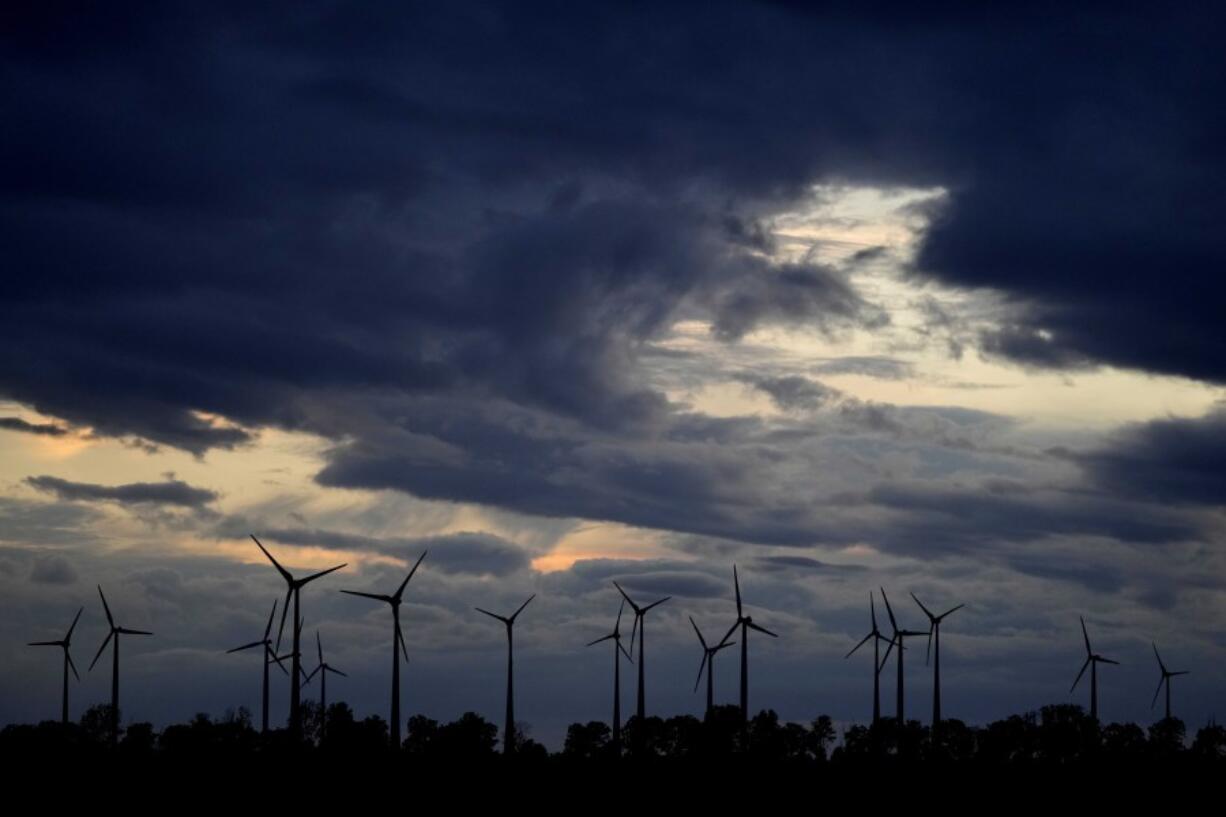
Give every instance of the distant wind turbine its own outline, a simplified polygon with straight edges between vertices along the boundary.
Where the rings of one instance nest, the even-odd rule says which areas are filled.
[[[885,602],[893,633],[892,642],[896,642],[898,650],[896,659],[897,667],[896,717],[899,727],[905,726],[904,689],[904,638],[909,637],[928,635],[928,631],[914,631],[899,628],[885,592],[884,588],[880,588]],[[888,650],[884,660],[888,660]]]
[[[1084,674],[1087,667],[1091,668],[1091,706],[1090,715],[1096,722],[1098,718],[1097,667],[1099,663],[1118,665],[1119,662],[1106,658],[1093,652],[1088,635],[1083,617],[1081,617],[1081,625],[1087,654],[1087,658],[1070,689],[1070,694],[1074,691],[1081,678]]]
[[[735,645],[735,641],[724,640],[712,647],[708,645],[692,616],[690,620],[703,649],[703,657],[698,670],[694,691],[696,691],[702,679],[705,668],[707,680],[705,717],[710,718],[714,706],[713,683],[713,664],[715,655],[723,649]]]
[[[119,730],[119,635],[153,635],[153,633],[121,627],[116,625],[100,585],[98,589],[110,629],[106,638],[102,644],[89,668],[90,672],[100,657],[108,643],[113,642],[113,659],[111,709],[111,740],[113,746],[117,743]]]
[[[933,706],[932,724],[931,729],[933,736],[938,731],[941,721],[940,649],[940,625],[942,620],[965,605],[960,604],[939,615],[935,615],[925,607],[915,595],[911,593],[912,597],[928,618],[930,622],[928,649],[926,661],[931,660],[934,654],[933,649],[935,643]]]
[[[752,629],[773,637],[778,637],[776,634],[754,623],[752,617],[743,615],[742,602],[736,566],[734,564],[734,581],[737,616],[736,621],[721,641],[726,641],[735,631],[738,625],[741,629],[740,699],[740,704],[742,723],[746,724],[748,720],[748,660],[747,656],[748,636],[748,630]]]
[[[503,622],[506,628],[508,644],[507,684],[504,741],[504,754],[512,754],[515,749],[514,714],[513,675],[513,626],[517,617],[535,597],[534,593],[509,617],[504,617],[480,608],[474,608],[479,612]]]
[[[645,718],[645,677],[644,673],[645,661],[644,641],[645,615],[653,608],[669,600],[671,597],[662,598],[644,607],[639,607],[627,594],[618,583],[614,581],[615,586],[630,605],[635,614],[634,622],[632,627],[631,652],[633,652],[635,638],[638,637],[638,657],[637,698],[636,713],[640,726]]]
[[[252,533],[251,537],[287,583],[287,591],[278,632],[277,651],[279,649],[291,597],[294,609],[294,622],[300,621],[300,589],[310,582],[346,566],[345,563],[311,575],[301,579],[297,579],[277,562],[257,538]],[[299,627],[294,627],[291,671],[290,720],[290,732],[296,738],[301,738],[300,689],[302,670],[300,659]]]
[[[84,608],[81,607],[75,617],[65,637],[60,641],[29,642],[29,646],[57,646],[62,648],[64,661],[63,666],[62,714],[62,724],[67,724],[69,720],[69,670],[79,682],[79,675],[70,655],[70,647],[72,634]],[[1169,695],[1168,697],[1168,711],[1169,709]]]
[[[887,647],[887,653],[884,657],[879,654],[879,644],[883,641],[892,647],[892,640],[881,633],[875,616],[875,606],[872,594],[870,590],[870,610],[872,629],[844,658],[848,658],[872,638],[874,642],[873,705],[873,725],[878,724],[880,717],[880,674],[888,655],[890,647]]]
[[[274,600],[274,604],[270,613],[262,639],[228,650],[227,654],[239,652],[259,646],[263,646],[262,701],[262,733],[267,733],[269,728],[269,665],[275,662],[283,672],[287,671],[276,655],[270,637],[271,629],[278,601]]]
[[[633,663],[631,655],[621,643],[620,622],[626,602],[623,600],[620,606],[614,629],[610,634],[590,642],[587,646],[591,646],[611,639],[614,643],[614,675],[613,708],[612,741],[614,755],[620,757],[621,749],[621,719],[620,696],[620,659],[622,655]]]
[[[346,673],[329,665],[324,659],[322,651],[322,644],[317,630],[318,665],[303,681],[304,685],[309,683],[318,672],[320,679],[321,690],[320,697],[320,738],[321,744],[325,736],[327,707],[326,686],[326,677],[329,672],[348,678]]]
[[[428,551],[423,552],[393,595],[382,595],[356,591],[342,590],[342,593],[366,598],[387,603],[391,606],[393,614],[391,714],[390,744],[393,750],[397,750],[401,747],[400,708],[400,661],[402,653],[405,663],[408,658],[400,621],[400,607],[405,590]]]
[[[1152,644],[1160,669],[1161,677],[1152,702],[1151,703],[1151,710],[1156,703],[1158,696],[1165,684],[1166,689],[1165,704],[1165,720],[1171,720],[1171,702],[1170,679],[1174,677],[1189,674],[1189,671],[1169,671],[1166,667],[1159,654],[1155,643]]]

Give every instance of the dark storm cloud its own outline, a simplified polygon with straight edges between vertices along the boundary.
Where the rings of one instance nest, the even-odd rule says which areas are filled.
[[[261,532],[259,537],[288,545],[313,546],[380,553],[414,561],[426,550],[430,568],[453,574],[505,576],[530,567],[531,557],[525,549],[497,536],[484,533],[461,533],[415,538],[379,538],[333,531],[303,528],[299,529],[272,529]]]
[[[210,490],[194,487],[180,480],[171,479],[160,483],[133,483],[113,486],[69,481],[50,476],[27,477],[26,482],[38,490],[53,494],[61,500],[91,502],[108,501],[126,505],[147,505],[168,506],[201,509],[218,499],[218,494]]]
[[[45,436],[62,436],[67,433],[67,429],[57,424],[41,424],[31,423],[16,417],[0,417],[0,429],[11,430]]]
[[[1204,8],[1087,12],[1040,4],[1004,14],[731,4],[620,6],[453,3],[430,9],[311,6],[178,9],[154,4],[137,16],[42,5],[3,27],[0,231],[8,274],[0,307],[0,395],[105,436],[134,437],[198,454],[251,442],[262,426],[307,430],[337,441],[318,480],[325,485],[406,490],[423,497],[480,502],[534,514],[605,519],[767,543],[800,544],[829,538],[799,478],[772,490],[790,453],[751,424],[694,419],[645,381],[639,355],[681,319],[705,319],[726,344],[764,326],[879,327],[888,318],[838,267],[770,261],[763,219],[794,207],[813,183],[943,186],[951,193],[918,258],[917,275],[1005,292],[1009,319],[980,337],[986,351],[1036,365],[1069,366],[1103,362],[1224,381],[1226,352],[1217,320],[1223,248],[1215,214],[1223,209],[1222,55]],[[919,422],[875,403],[842,404],[847,426],[909,440]],[[923,432],[969,450],[983,444],[946,414]],[[980,518],[1043,527],[999,503]],[[1140,539],[1180,526],[1104,527]],[[960,350],[964,336],[944,329],[934,334]]]
[[[1165,503],[1221,506],[1226,496],[1226,408],[1219,405],[1201,418],[1170,418],[1129,425],[1118,431],[1101,446],[1085,452],[1061,451],[1062,455],[1081,465],[1091,482],[1104,491],[1127,497]]]

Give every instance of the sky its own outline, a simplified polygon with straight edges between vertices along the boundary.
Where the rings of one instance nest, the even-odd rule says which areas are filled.
[[[73,658],[84,670],[105,635],[98,584],[122,625],[156,633],[124,641],[123,716],[163,724],[242,705],[258,713],[258,660],[224,650],[257,639],[284,584],[248,536],[254,533],[291,570],[348,566],[303,590],[306,637],[319,633],[330,664],[350,673],[332,686],[360,714],[387,714],[389,611],[338,590],[391,593],[423,551],[429,551],[406,593],[402,708],[444,721],[470,710],[501,720],[505,632],[473,607],[509,613],[536,592],[516,626],[516,712],[530,735],[557,749],[569,722],[611,718],[609,654],[583,645],[611,631],[622,586],[640,601],[672,596],[648,618],[648,712],[701,714],[692,685],[702,654],[688,618],[717,640],[734,621],[733,564],[753,618],[780,636],[750,638],[750,704],[792,720],[864,721],[871,713],[871,659],[843,656],[869,629],[869,594],[884,587],[903,628],[925,624],[911,592],[933,610],[966,604],[942,625],[943,713],[976,724],[1089,695],[1068,690],[1085,656],[1078,618],[1084,616],[1096,651],[1121,662],[1100,672],[1101,717],[1148,723],[1159,673],[1152,642],[1171,668],[1192,670],[1174,686],[1174,710],[1193,727],[1224,711],[1226,334],[1221,327],[1226,201],[1226,67],[1212,3],[1126,11],[1109,6],[850,3],[449,4],[421,7],[314,4],[41,4],[5,15],[0,50],[0,462],[0,724],[57,717],[59,660],[25,642],[60,638],[82,605]],[[927,721],[932,679],[917,651],[908,666],[908,713]],[[110,696],[105,662],[72,687],[73,715]],[[737,699],[735,649],[716,661],[716,698]],[[284,719],[289,691],[275,687],[273,720]]]

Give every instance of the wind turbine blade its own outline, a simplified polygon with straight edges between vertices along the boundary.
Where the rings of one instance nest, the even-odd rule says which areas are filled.
[[[628,595],[624,589],[614,580],[613,583],[635,612],[637,617],[641,612],[639,608]]]
[[[278,601],[275,597],[274,599],[274,603],[271,610],[264,634],[263,641],[268,641],[274,619]]]
[[[878,674],[882,671],[894,646],[894,639],[889,639],[887,645],[887,649],[882,657],[881,661],[876,670]]]
[[[930,620],[934,618],[933,614],[920,601],[912,591],[910,594],[915,601],[921,608],[926,615]]]
[[[339,592],[346,594],[367,598],[374,600],[390,603],[394,602],[394,597],[357,591],[341,590]]]
[[[689,620],[690,620],[694,630],[704,650],[708,648],[708,646],[693,618],[689,615]]]
[[[870,609],[872,628],[875,633],[878,629],[877,621],[875,615],[875,605],[872,592],[870,590]]]
[[[144,635],[153,636],[152,632],[137,630],[120,627],[115,630],[121,634],[138,635]]]
[[[481,608],[473,608],[480,612],[498,620],[505,624],[510,623],[508,619],[504,617],[483,609]]]
[[[939,619],[943,619],[959,609],[963,608],[966,605],[965,604],[959,604],[937,617]]]
[[[292,575],[283,567],[276,560],[253,534],[249,535],[286,581],[292,583],[293,579]]]
[[[323,668],[322,664],[312,670],[310,674],[306,676],[305,681],[304,679],[303,683],[308,685],[315,675],[317,673]]]
[[[1088,654],[1092,654],[1092,649],[1084,621],[1084,617],[1080,617],[1081,625],[1083,632],[1083,636],[1085,643],[1086,649]]]
[[[65,655],[70,668],[72,671],[75,678],[80,681],[79,675],[76,667],[67,648],[65,648]]]
[[[698,673],[694,687],[694,691],[696,692],[701,681],[704,668],[706,667],[708,661],[709,655],[708,651],[704,649],[703,656],[699,666]]]
[[[850,651],[845,655],[845,659],[849,658],[853,654],[870,639],[874,637],[874,633],[869,633]]]
[[[70,641],[73,632],[79,620],[84,608],[80,607],[64,639],[66,643]]]
[[[716,653],[721,650],[728,647],[734,646],[738,642],[732,641],[722,643],[711,649],[712,654]]]
[[[624,598],[619,606],[619,610],[615,624],[614,632],[618,632],[620,628],[620,621],[624,610],[625,602]]]
[[[114,621],[101,587],[98,584],[98,589],[104,608],[108,623],[114,629]]]
[[[410,662],[407,652],[407,648],[403,634],[403,630],[400,630],[399,634],[399,641],[401,648],[402,654],[406,663]]]
[[[424,559],[428,551],[425,549],[393,596],[394,598],[399,599],[421,563]]]
[[[347,566],[347,562],[341,564],[317,573],[311,575],[299,581],[297,585],[301,586],[343,568]]]
[[[611,634],[604,637],[600,638],[588,643],[586,646],[590,647],[596,644],[615,638],[617,636]]]
[[[621,643],[619,638],[617,641],[617,647],[633,665],[634,661],[632,656]]]
[[[323,665],[324,663],[322,651],[322,645],[319,632],[317,630],[317,647],[319,663]]]
[[[721,640],[720,643],[727,641],[735,631],[737,627],[742,623],[738,618],[738,621],[733,624],[729,630]]]
[[[642,610],[642,614],[645,614],[652,609],[657,606],[671,599],[671,595],[658,600],[649,605]]]
[[[225,652],[229,654],[264,645],[266,641],[258,641],[228,650]]]
[[[92,669],[101,656],[107,645],[111,640],[114,635],[114,630],[108,633],[106,638],[100,647],[95,657],[91,663],[88,671],[92,671]]]
[[[1100,662],[1115,665],[1119,665],[1119,662],[1114,660],[1102,657],[1098,657],[1097,660]]]
[[[886,606],[889,619],[890,620],[892,629],[896,632],[898,631],[897,623],[888,600],[888,597],[885,592],[883,587],[880,589],[882,593],[884,602]]]
[[[734,582],[737,613],[738,618],[742,618],[742,601],[739,586],[739,579],[736,566],[734,563]]]
[[[930,663],[933,634],[935,624],[931,621],[928,633],[926,656],[926,666]]]
[[[1160,679],[1160,680],[1151,702],[1151,710],[1153,709],[1155,704],[1162,689],[1163,684],[1168,682],[1168,677],[1164,674]]]
[[[534,592],[510,617],[510,622],[513,623],[518,616],[535,597],[536,594]]]
[[[277,656],[273,650],[266,645],[265,659],[267,663],[275,663],[281,670],[284,674],[288,676],[288,672],[285,668],[281,658]],[[271,655],[271,660],[268,659]]]
[[[1088,657],[1082,667],[1070,689],[1070,694],[1074,691],[1081,678],[1084,674],[1086,669],[1089,667],[1093,657]]]
[[[1153,649],[1161,670],[1166,675],[1166,668],[1156,647],[1156,643],[1151,642]]]
[[[338,669],[335,669],[327,665],[324,670],[332,672],[335,674],[340,675],[343,677],[348,677],[346,673]]]
[[[276,643],[276,650],[278,653],[281,644],[287,615],[290,605],[291,598],[294,591],[292,584],[290,588],[287,592],[285,600],[283,604],[282,614],[278,630],[278,637]]]
[[[630,642],[630,651],[633,652],[635,640],[639,623],[639,615],[636,608],[635,614]]]
[[[751,629],[758,631],[772,637],[779,637],[775,633],[769,630],[754,623],[748,622],[746,626]]]
[[[1168,676],[1171,677],[1186,675],[1190,673],[1190,671],[1177,671],[1168,673]]]
[[[28,642],[27,646],[58,646],[63,647],[65,642],[59,641],[42,641],[40,642]]]

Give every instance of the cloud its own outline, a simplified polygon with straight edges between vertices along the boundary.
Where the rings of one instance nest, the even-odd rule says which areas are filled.
[[[270,529],[261,532],[259,537],[288,545],[313,546],[380,553],[414,561],[424,551],[428,551],[428,566],[446,573],[476,576],[486,575],[502,577],[530,567],[531,556],[525,549],[509,541],[488,533],[468,532],[413,538],[381,538],[317,529],[296,528],[292,529]]]
[[[913,376],[915,366],[909,362],[887,357],[859,356],[847,356],[829,360],[813,366],[812,371],[816,374],[841,375],[858,375],[887,380],[900,380]]]
[[[1099,447],[1082,451],[1062,450],[1058,452],[1082,468],[1089,480],[1102,491],[1119,496],[1164,503],[1220,506],[1226,503],[1226,407],[1218,405],[1203,416],[1190,418],[1167,418],[1128,425],[1117,431]]]
[[[736,378],[750,385],[768,395],[778,408],[785,410],[815,410],[839,397],[842,393],[817,381],[798,376],[769,377],[743,373]]]
[[[30,580],[37,583],[46,584],[63,585],[75,583],[78,577],[77,573],[70,562],[65,557],[53,554],[36,557],[30,572]]]
[[[67,433],[67,429],[60,425],[31,423],[20,418],[14,417],[0,417],[0,429],[4,429],[45,436],[62,436]]]
[[[160,483],[134,483],[112,486],[89,483],[74,482],[47,475],[26,478],[26,483],[41,491],[51,493],[65,501],[99,502],[104,501],[114,502],[124,505],[141,505],[168,506],[201,509],[218,499],[218,494],[210,490],[194,487],[180,480],[171,479]]]

